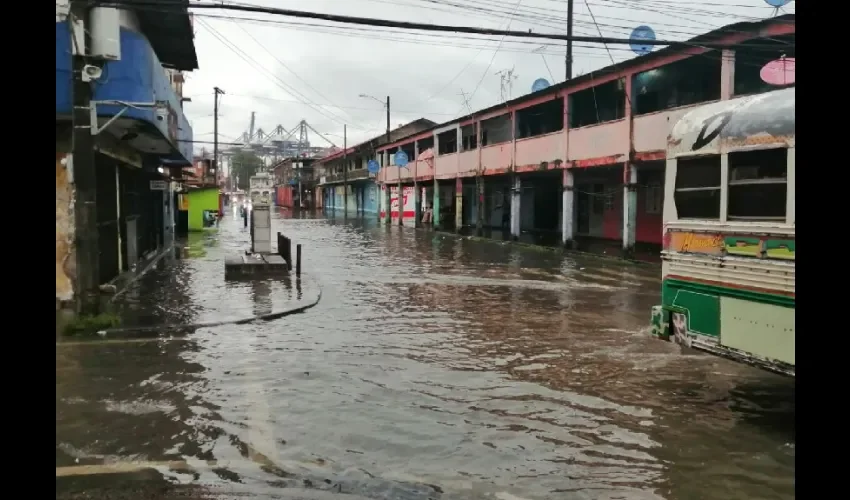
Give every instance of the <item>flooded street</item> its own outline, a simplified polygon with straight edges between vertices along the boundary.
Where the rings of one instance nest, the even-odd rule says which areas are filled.
[[[247,317],[285,309],[323,294],[316,308],[274,321],[201,328],[183,337],[123,338],[57,343],[57,492],[88,481],[133,481],[137,485],[163,477],[172,483],[199,485],[218,497],[290,498],[288,491],[345,493],[383,500],[467,499],[794,499],[795,445],[795,381],[704,355],[682,355],[677,346],[649,338],[650,307],[660,302],[659,268],[380,225],[374,216],[365,221],[337,218],[287,219],[282,216],[272,226],[304,246],[304,279],[293,281],[224,283],[223,256],[243,252],[249,241],[240,219],[224,218],[219,235],[191,236],[187,248],[145,276],[118,300],[129,318],[139,324],[188,323]],[[130,461],[158,471],[131,471]]]

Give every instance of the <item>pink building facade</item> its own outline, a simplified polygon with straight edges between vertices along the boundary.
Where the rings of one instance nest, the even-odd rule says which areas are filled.
[[[561,243],[572,247],[578,239],[619,241],[625,253],[633,253],[637,244],[661,245],[664,165],[669,130],[689,109],[711,102],[774,89],[758,77],[762,66],[783,56],[794,57],[795,16],[789,15],[754,23],[738,23],[692,39],[693,47],[668,47],[432,128],[375,148],[382,168],[375,179],[382,187],[381,207],[388,206],[386,185],[415,186],[416,224],[429,223],[459,231],[465,228],[500,230],[519,240],[527,233],[559,234]],[[404,169],[394,165],[394,154],[400,149],[406,152],[410,162]]]

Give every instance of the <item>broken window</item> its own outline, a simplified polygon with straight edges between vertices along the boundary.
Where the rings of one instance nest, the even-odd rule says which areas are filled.
[[[418,149],[420,156],[424,152],[429,149],[433,149],[434,145],[434,136],[429,136],[425,138],[418,141]]]
[[[770,62],[783,58],[795,58],[795,35],[788,35],[748,41],[737,45],[735,49],[734,80],[734,96],[759,93],[794,85],[793,81],[788,85],[774,85],[764,82],[761,77],[761,69]],[[789,65],[794,63],[787,61]]]
[[[674,200],[680,219],[719,219],[720,215],[721,169],[721,160],[719,155],[708,156],[678,160],[677,165]]]
[[[477,132],[476,123],[474,123],[461,127],[462,142],[461,147],[461,151],[466,151],[478,148],[477,147]]]
[[[721,75],[721,61],[720,52],[714,52],[692,57],[634,75],[632,82],[632,97],[634,114],[640,115],[678,107],[696,104],[720,99]]]
[[[787,149],[779,148],[766,150],[729,153],[729,165],[728,218],[738,220],[786,220],[787,180]]]
[[[395,166],[395,162],[394,157],[395,154],[398,149],[399,148],[395,147],[387,150],[386,149],[386,153],[388,156],[388,160],[387,164],[390,166]]]
[[[623,79],[618,79],[613,81],[602,84],[570,94],[568,108],[570,128],[575,128],[597,124],[621,119],[625,117],[625,83]]]
[[[448,131],[438,134],[438,154],[443,155],[456,153],[458,149],[457,138],[457,129],[453,129]]]
[[[563,124],[564,102],[562,97],[558,97],[549,101],[517,111],[516,112],[516,135],[517,139],[537,136],[559,131],[563,129]]]
[[[510,112],[506,114],[484,120],[480,122],[481,132],[481,143],[482,147],[507,142],[512,140],[512,122]]]
[[[403,150],[406,154],[409,162],[415,162],[415,147],[414,142],[410,142],[401,146],[401,150]]]

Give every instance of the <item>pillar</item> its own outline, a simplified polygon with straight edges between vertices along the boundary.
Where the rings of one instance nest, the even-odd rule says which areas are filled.
[[[735,51],[730,49],[725,49],[720,53],[722,54],[721,61],[721,100],[726,100],[731,99],[734,95],[735,65]]]
[[[575,224],[574,175],[573,171],[569,169],[564,169],[562,175],[562,219],[561,223],[562,235],[562,243],[564,247],[570,249],[574,248]]]
[[[435,174],[434,181],[433,199],[432,206],[432,225],[434,229],[438,229],[440,224],[440,188],[439,183]]]
[[[520,235],[521,201],[521,181],[518,175],[514,175],[513,182],[513,187],[511,191],[511,200],[510,223],[511,239],[515,241],[519,240]]]
[[[463,192],[462,177],[456,177],[455,182],[455,232],[460,232],[462,228],[463,216]]]
[[[390,225],[392,221],[391,216],[391,187],[386,181],[386,176],[385,178],[384,187],[385,207],[386,205],[385,216],[385,224]],[[382,152],[383,158],[383,168],[388,170],[390,162],[390,157],[387,149]]]
[[[629,258],[633,257],[636,240],[637,209],[637,168],[635,164],[624,163],[623,220],[623,253],[625,258]]]
[[[477,211],[476,232],[478,236],[483,236],[484,218],[486,211],[486,202],[484,178],[480,174],[476,176],[476,181]]]
[[[414,227],[420,227],[421,212],[420,209],[421,202],[420,201],[420,189],[416,177],[418,173],[418,165],[417,161],[419,154],[419,142],[414,140],[414,148],[413,169],[412,174],[414,186]]]

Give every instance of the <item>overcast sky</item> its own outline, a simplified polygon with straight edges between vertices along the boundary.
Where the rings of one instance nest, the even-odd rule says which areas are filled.
[[[223,10],[195,10],[196,47],[200,69],[188,74],[183,93],[193,101],[184,107],[198,141],[213,141],[213,86],[225,90],[220,107],[219,141],[232,142],[248,129],[251,112],[256,112],[256,127],[269,132],[280,124],[289,131],[302,119],[342,147],[343,124],[347,125],[349,147],[380,134],[385,128],[385,113],[380,102],[358,96],[365,93],[382,100],[391,95],[392,127],[423,117],[440,123],[499,102],[501,89],[499,71],[514,70],[511,98],[529,93],[534,80],[541,77],[553,83],[565,80],[564,44],[468,35],[408,32]],[[463,25],[540,32],[566,33],[567,0],[292,0],[247,0],[243,3],[301,10],[426,23]],[[772,17],[774,10],[763,0],[575,0],[575,35],[599,36],[591,11],[603,36],[626,38],[635,26],[651,25],[658,39],[682,40],[730,23]],[[578,44],[574,49],[574,76],[634,57],[627,45],[606,47]],[[311,144],[322,147],[328,144],[311,132]],[[785,13],[793,13],[796,5],[792,2],[783,8]]]

